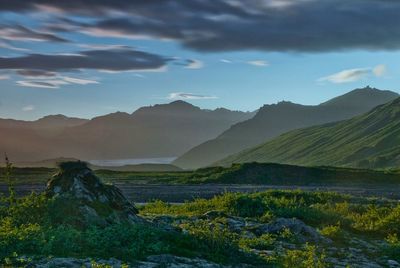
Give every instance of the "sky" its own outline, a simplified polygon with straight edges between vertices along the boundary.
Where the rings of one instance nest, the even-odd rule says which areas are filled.
[[[63,1],[41,0],[0,0],[0,117],[33,120],[49,114],[64,114],[68,116],[89,118],[117,111],[132,112],[142,106],[184,100],[203,108],[212,109],[223,107],[234,110],[253,111],[264,105],[284,100],[304,104],[317,104],[356,88],[369,86],[399,92],[400,70],[400,2],[396,0],[215,0],[133,0],[75,0]]]

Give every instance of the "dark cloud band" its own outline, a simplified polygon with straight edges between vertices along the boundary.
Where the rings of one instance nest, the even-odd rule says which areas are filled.
[[[119,49],[115,50],[95,50],[85,51],[75,54],[45,55],[47,54],[34,54],[18,57],[0,57],[0,69],[5,69],[24,70],[23,73],[40,74],[37,70],[52,71],[66,71],[84,69],[91,69],[113,71],[146,70],[152,70],[161,68],[165,66],[169,60],[158,55],[144,52],[125,49]],[[26,70],[32,70],[29,72]]]
[[[193,0],[189,1],[167,0],[155,0],[151,1],[141,0],[132,1],[120,0],[80,0],[62,1],[40,0],[0,0],[0,10],[26,12],[48,8],[56,9],[60,14],[78,13],[98,19],[105,18],[89,24],[75,23],[71,29],[93,34],[126,37],[138,35],[145,35],[157,38],[167,38],[176,40],[189,48],[202,51],[248,50],[318,52],[354,49],[373,50],[396,50],[400,48],[400,2],[396,0],[256,0],[249,1],[229,0]],[[113,11],[119,11],[122,15],[117,18],[106,17]]]

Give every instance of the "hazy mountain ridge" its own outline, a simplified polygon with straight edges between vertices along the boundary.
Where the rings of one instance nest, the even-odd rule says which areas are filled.
[[[276,104],[264,105],[253,118],[236,124],[231,127],[216,138],[208,141],[193,148],[174,161],[175,165],[185,168],[196,168],[209,165],[221,159],[274,138],[288,131],[300,128],[348,119],[354,116],[364,113],[381,104],[389,102],[399,96],[397,93],[390,91],[384,91],[373,88],[368,87],[360,89],[356,89],[345,94],[315,106],[296,104],[291,102],[283,101]]]
[[[31,128],[35,129],[48,128],[61,128],[66,127],[77,126],[85,123],[90,120],[72,117],[68,117],[64,115],[59,114],[57,115],[51,115],[45,116],[37,120],[32,121],[28,121],[11,119],[0,119],[0,128],[18,128],[16,127],[24,128]]]
[[[371,111],[367,113],[345,121],[291,131],[291,132],[284,134],[273,140],[235,155],[228,157],[217,163],[226,165],[232,163],[253,162],[251,161],[264,162],[271,162],[304,165],[325,165],[359,167],[368,168],[391,168],[398,167],[400,163],[400,97],[391,102],[377,107]]]
[[[230,111],[225,109],[205,110],[182,101],[176,101],[172,103],[143,107],[130,114],[118,112],[94,118],[81,124],[60,128],[55,132],[41,131],[41,129],[32,127],[32,122],[17,121],[24,127],[6,126],[0,134],[0,150],[8,153],[10,157],[16,161],[34,161],[51,158],[68,157],[83,159],[149,158],[156,157],[169,157],[178,155],[198,144],[216,136],[233,124],[247,119],[253,116],[253,113]],[[51,116],[38,121],[43,125],[57,117]]]

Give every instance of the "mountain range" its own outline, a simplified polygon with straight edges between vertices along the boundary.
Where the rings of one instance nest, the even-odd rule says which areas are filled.
[[[356,167],[367,168],[398,168],[400,164],[400,97],[388,103],[379,106],[367,113],[344,121],[291,131],[263,144],[228,157],[216,164],[228,165],[232,163],[253,162],[270,162],[303,165],[322,165]]]
[[[179,155],[196,145],[216,136],[233,124],[251,118],[255,113],[248,112],[232,111],[222,108],[214,110],[204,110],[183,101],[177,101],[167,104],[162,104],[140,108],[131,114],[118,112],[98,117],[88,120],[67,117],[59,115],[46,117],[33,122],[4,119],[0,121],[0,151],[6,152],[13,161],[36,161],[50,158],[71,157],[85,160],[100,159],[169,157]]]
[[[266,105],[259,109],[256,115],[252,118],[234,125],[214,139],[209,140],[193,148],[174,161],[173,164],[183,168],[190,169],[202,167],[210,165],[219,160],[246,149],[263,143],[291,130],[333,122],[348,119],[367,112],[377,106],[388,102],[400,96],[396,92],[379,90],[368,86],[364,88],[356,89],[345,94],[315,106],[298,104],[285,101],[276,104]],[[252,157],[244,158],[234,156],[220,163],[228,163],[232,161],[243,160],[272,160],[276,158],[270,158],[267,153],[265,158]],[[275,148],[276,153],[283,153],[292,149],[290,147],[282,146],[279,148]]]

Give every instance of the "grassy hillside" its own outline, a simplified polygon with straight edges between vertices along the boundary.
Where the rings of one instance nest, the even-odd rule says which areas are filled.
[[[362,169],[327,167],[305,167],[299,166],[268,163],[246,163],[244,164],[235,164],[228,168],[218,167],[214,167],[199,169],[185,177],[182,177],[185,183],[211,183],[234,184],[259,184],[282,185],[336,185],[341,186],[360,185],[364,186],[382,184],[400,184],[400,174],[397,170],[389,171],[381,171]]]
[[[363,115],[347,120],[336,123],[296,130],[282,135],[275,139],[266,143],[226,158],[216,163],[217,164],[228,165],[232,163],[256,162],[272,162],[302,165],[325,165],[355,167],[370,168],[397,168],[400,164],[400,98],[389,103],[382,105]]]
[[[390,91],[384,91],[368,87],[367,88],[357,89],[338,97],[332,99],[319,105],[313,106],[302,105],[289,102],[282,102],[262,107],[254,117],[246,121],[235,124],[216,138],[205,142],[193,148],[175,160],[173,164],[183,168],[191,169],[208,166],[214,162],[241,151],[245,149],[250,148],[272,139],[284,133],[292,130],[351,118],[369,111],[375,107],[393,100],[398,97],[398,94]]]

